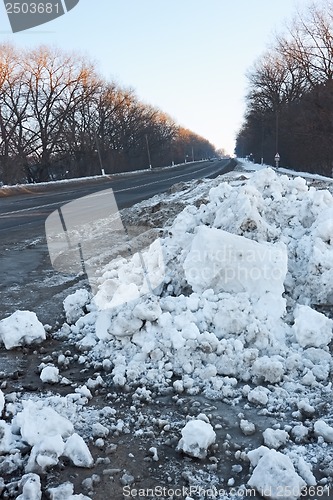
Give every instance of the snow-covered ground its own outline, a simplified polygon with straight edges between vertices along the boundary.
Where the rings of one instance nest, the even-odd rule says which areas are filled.
[[[163,496],[156,491],[150,498],[245,498],[254,492],[270,499],[327,498],[333,495],[333,454],[332,367],[331,344],[333,332],[333,183],[328,179],[288,175],[243,162],[243,168],[215,179],[178,185],[166,195],[157,196],[121,213],[124,226],[140,223],[142,234],[136,234],[131,240],[132,255],[124,255],[122,241],[110,250],[111,259],[96,270],[97,293],[93,296],[82,288],[63,302],[67,320],[52,336],[77,348],[80,353],[69,360],[65,352],[44,360],[39,367],[41,382],[50,391],[38,394],[1,392],[0,472],[10,470],[17,481],[0,487],[9,496],[19,488],[21,500],[38,499],[46,490],[53,499],[87,498],[74,494],[73,483],[56,484],[44,479],[66,459],[77,468],[94,468],[96,464],[89,449],[91,443],[100,450],[100,461],[106,458],[110,437],[130,434],[133,442],[144,435],[154,437],[147,450],[149,460],[158,463],[168,472],[164,486],[169,488]],[[6,349],[28,344],[45,343],[43,329],[34,314],[22,311],[0,321],[0,337]],[[247,440],[232,449],[234,436],[230,436],[215,411],[188,412],[183,419],[177,418],[177,406],[194,398],[215,409],[221,404],[237,409],[235,425]],[[177,495],[167,464],[159,457],[159,448],[167,442],[177,457],[179,473],[188,488]],[[113,498],[144,496],[145,482],[122,470],[119,478],[123,496],[117,493]],[[142,404],[156,408],[156,398],[171,398],[174,402],[174,411],[166,419],[144,418],[140,409]],[[132,394],[127,416],[120,418],[111,396],[102,408],[96,404],[99,392]],[[71,381],[61,373],[72,360],[82,368],[80,383]],[[103,498],[96,493],[100,475],[93,474],[84,484],[90,498]],[[94,376],[85,379],[87,369],[96,371]],[[152,429],[154,424],[160,428],[157,438]],[[66,395],[59,395],[63,387],[68,387]],[[106,232],[103,220],[101,239]]]

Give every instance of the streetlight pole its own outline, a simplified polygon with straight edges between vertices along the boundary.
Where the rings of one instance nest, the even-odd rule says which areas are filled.
[[[98,139],[96,131],[95,132],[95,138],[96,146],[98,154],[100,166],[101,171],[102,175],[105,175],[105,169],[104,171],[101,155],[100,148]]]

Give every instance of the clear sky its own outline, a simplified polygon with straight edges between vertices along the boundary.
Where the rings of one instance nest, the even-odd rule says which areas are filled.
[[[280,32],[296,11],[300,0],[80,0],[79,4],[65,15],[37,28],[12,35],[5,10],[4,3],[0,1],[0,42],[11,42],[19,46],[36,46],[42,44],[51,44],[66,49],[81,51],[96,63],[99,70],[105,78],[117,80],[121,84],[134,88],[141,100],[158,107],[173,117],[177,123],[205,137],[217,147],[224,147],[229,153],[233,153],[235,136],[242,122],[245,107],[246,81],[245,74],[257,57],[266,49],[273,38],[275,31]],[[301,5],[307,4],[307,0],[302,0]]]

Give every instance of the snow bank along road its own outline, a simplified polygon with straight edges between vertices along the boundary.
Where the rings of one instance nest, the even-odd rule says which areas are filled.
[[[212,180],[193,181],[122,211],[122,219],[133,224],[145,220],[146,232],[141,251],[124,256],[119,250],[106,264],[100,263],[95,297],[82,287],[64,299],[65,320],[52,328],[42,323],[34,311],[18,311],[0,321],[0,355],[7,351],[13,365],[35,356],[35,369],[0,372],[0,495],[18,500],[72,500],[141,498],[234,500],[252,497],[280,500],[332,498],[333,469],[332,350],[333,328],[333,208],[332,183],[278,174],[268,167],[257,172],[235,171]],[[147,278],[162,277],[161,283],[149,290]],[[149,245],[149,228],[159,233]],[[97,225],[104,238],[106,224]],[[162,221],[163,212],[170,218]]]
[[[0,295],[0,318],[23,306],[34,309],[43,309],[42,317],[44,321],[54,320],[58,311],[52,297],[63,289],[73,284],[73,278],[62,279],[52,271],[45,240],[44,222],[50,213],[70,201],[104,189],[113,188],[119,208],[131,206],[135,203],[166,190],[176,183],[206,177],[214,177],[235,167],[235,160],[225,159],[212,161],[189,163],[171,168],[107,176],[41,185],[0,188],[0,266],[1,272]],[[44,306],[40,305],[43,297]]]

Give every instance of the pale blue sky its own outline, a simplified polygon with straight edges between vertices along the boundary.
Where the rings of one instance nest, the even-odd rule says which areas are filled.
[[[169,114],[180,124],[207,138],[217,147],[225,147],[229,153],[233,153],[235,136],[241,124],[245,106],[246,83],[245,73],[255,60],[268,46],[273,37],[275,30],[279,32],[296,11],[299,0],[80,0],[79,4],[65,15],[47,24],[31,30],[15,34],[11,33],[3,2],[0,5],[0,42],[12,42],[19,46],[35,46],[44,43],[81,51],[96,62],[101,73],[108,79],[116,79],[119,83],[134,88],[142,100],[158,107]]]

